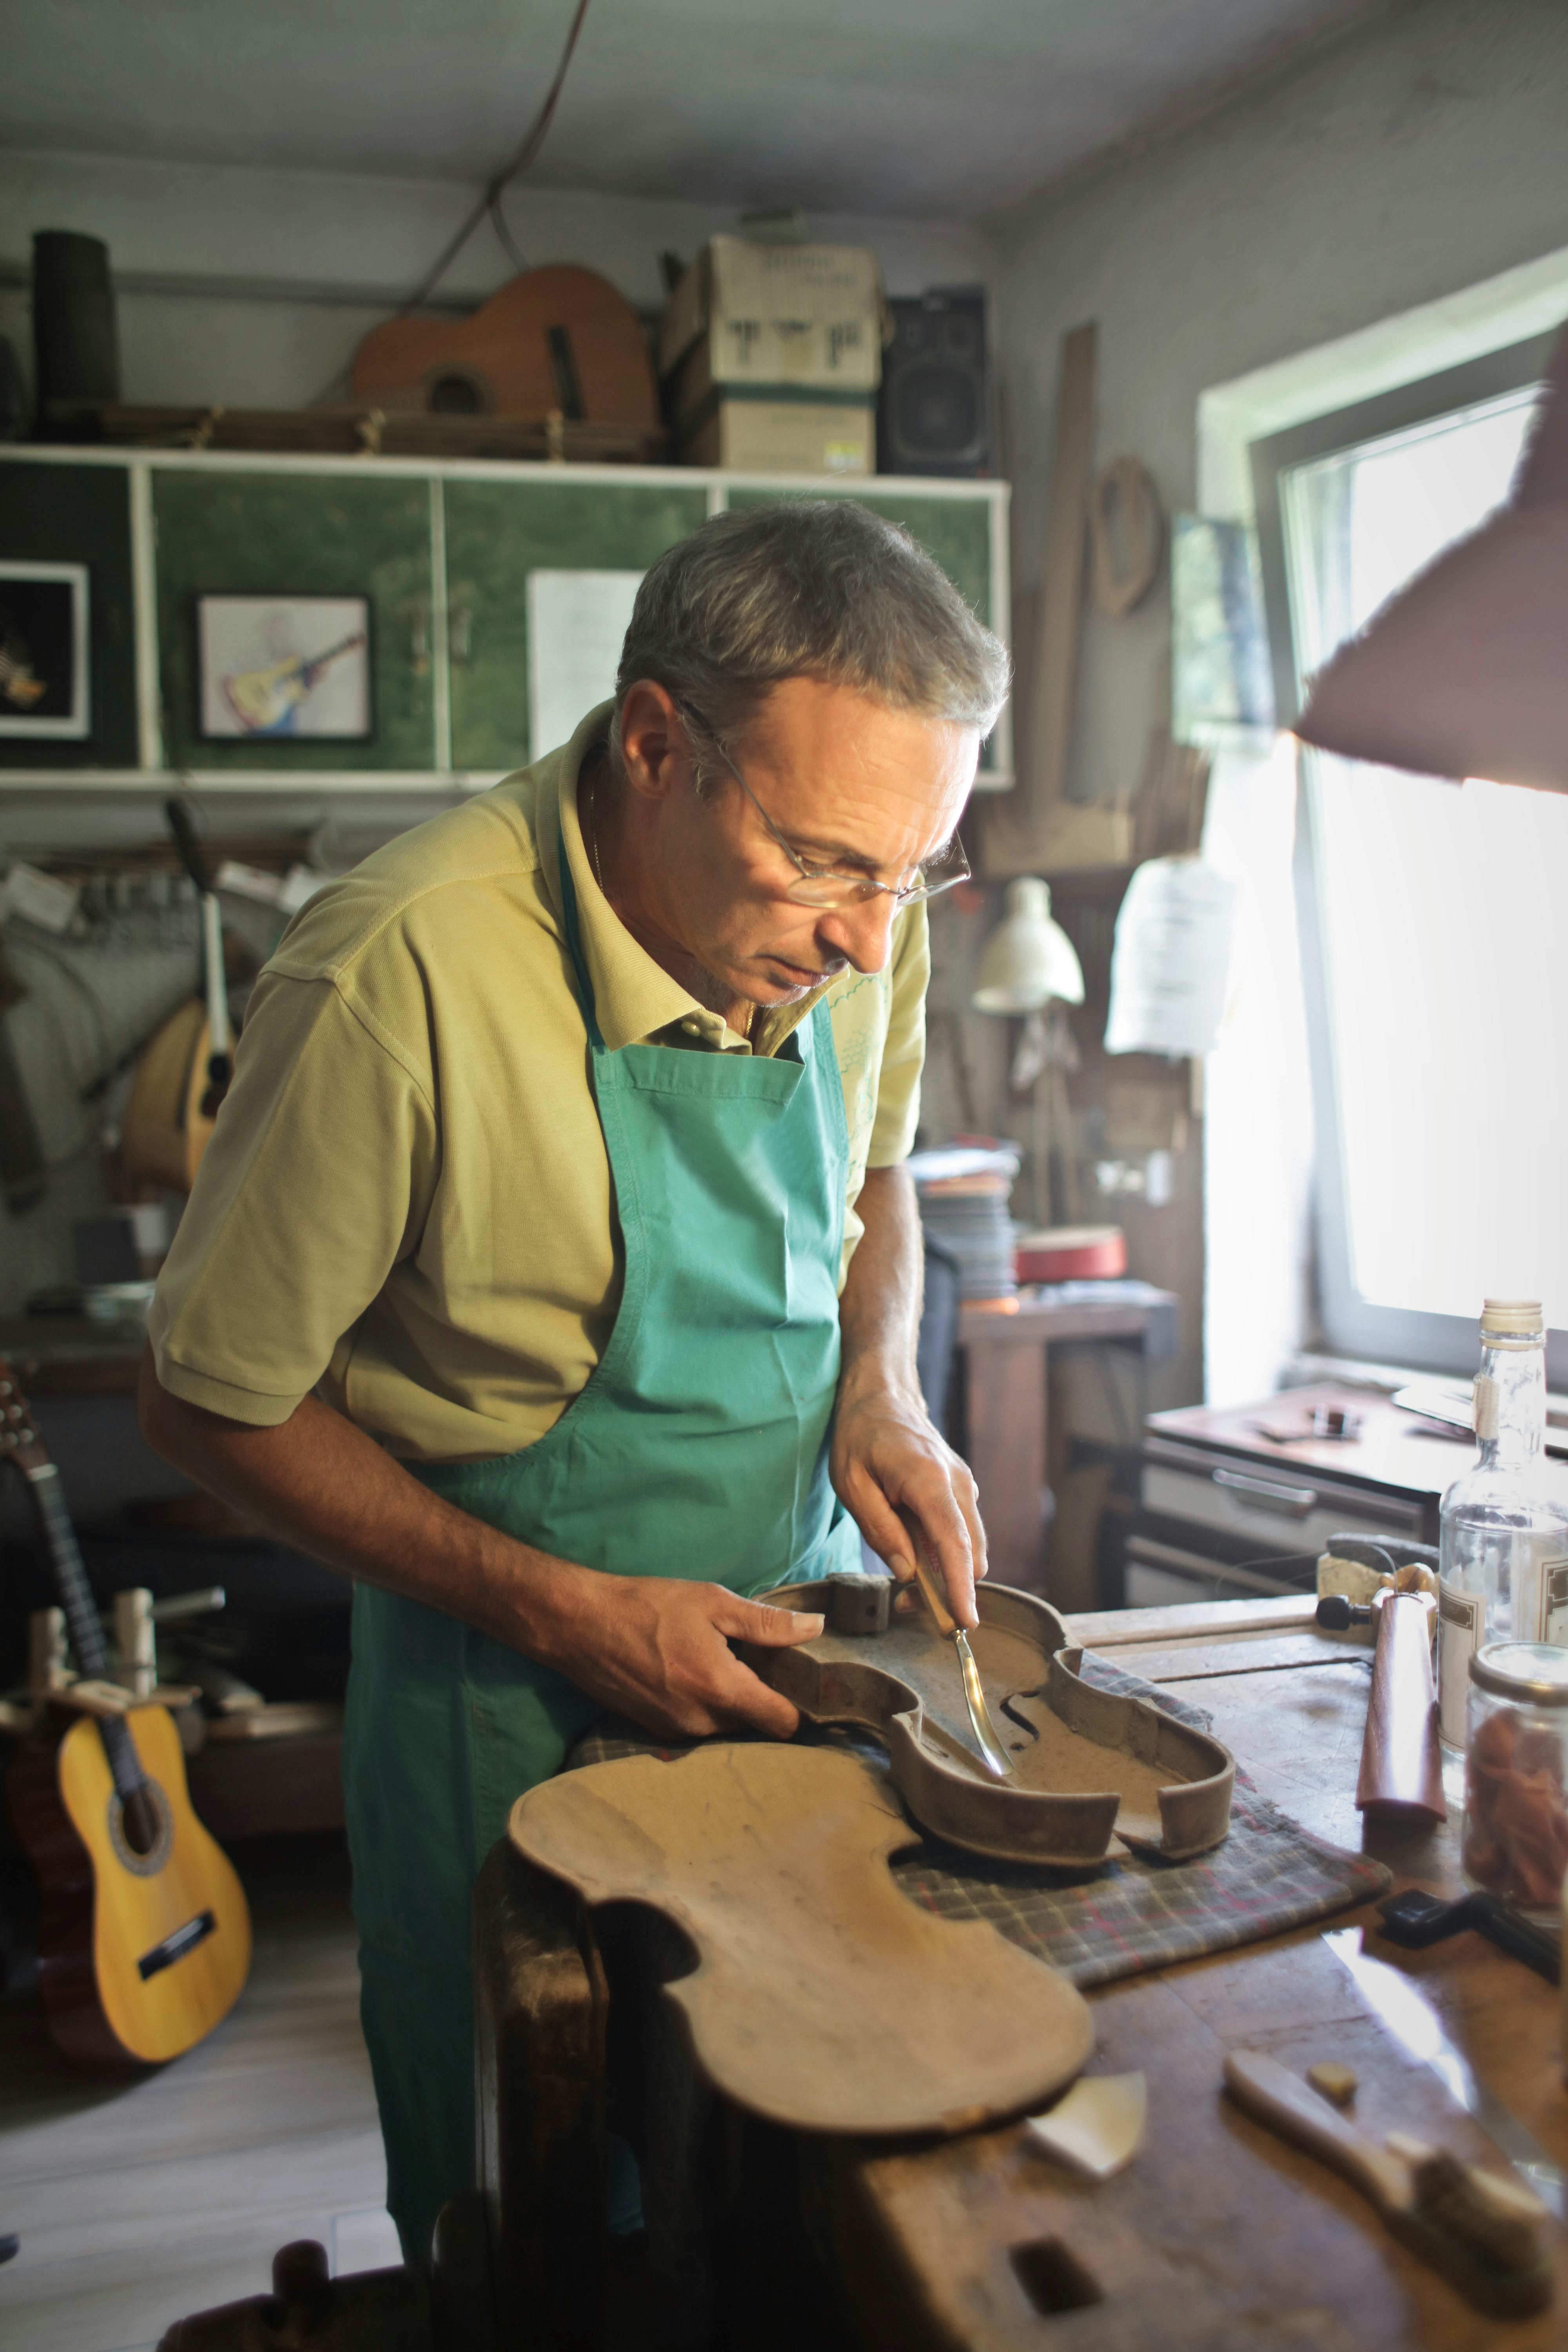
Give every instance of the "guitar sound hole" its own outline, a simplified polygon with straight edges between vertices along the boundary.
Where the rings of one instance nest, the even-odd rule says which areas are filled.
[[[121,1865],[139,1876],[150,1876],[161,1870],[172,1846],[174,1823],[168,1802],[156,1780],[144,1780],[124,1801],[111,1789],[108,1804],[108,1827],[114,1853]]]
[[[429,386],[427,398],[431,414],[475,417],[485,413],[485,402],[479,386],[468,376],[449,373],[437,377]]]
[[[144,1788],[137,1788],[121,1801],[121,1830],[127,1844],[139,1858],[152,1853],[158,1839],[161,1826],[156,1811]]]

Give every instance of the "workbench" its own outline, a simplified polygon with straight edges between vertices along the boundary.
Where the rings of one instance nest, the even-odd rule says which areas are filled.
[[[912,2147],[794,2138],[726,2107],[692,2077],[659,2017],[658,1978],[681,1965],[661,1922],[605,1910],[586,1935],[563,1886],[531,1870],[503,1843],[486,1864],[477,1912],[483,2166],[504,2315],[500,2341],[563,2347],[603,2341],[599,2290],[616,2269],[598,2231],[598,2135],[607,2080],[614,2124],[642,2147],[648,2210],[681,2231],[686,2284],[676,2308],[657,2277],[637,2284],[644,2343],[874,2347],[876,2352],[1012,2352],[1273,2346],[1464,2352],[1500,2344],[1542,2352],[1568,2332],[1568,2242],[1560,2237],[1557,2308],[1522,2323],[1485,2318],[1392,2238],[1353,2190],[1221,2098],[1221,2063],[1230,2046],[1263,2048],[1300,2071],[1321,2057],[1346,2060],[1360,2076],[1356,2118],[1377,2135],[1398,2125],[1496,2164],[1499,2155],[1438,2079],[1383,2022],[1341,1952],[1385,1962],[1416,2041],[1438,2025],[1475,2078],[1567,2170],[1568,2125],[1555,1990],[1472,1933],[1414,1954],[1384,1941],[1372,1906],[1292,1933],[1094,1991],[1098,2072],[1143,2071],[1149,2082],[1150,2137],[1132,2167],[1106,2185],[1085,2186],[1031,2148],[1018,2125]],[[1370,1677],[1370,1652],[1316,1631],[1308,1601],[1257,1601],[1077,1617],[1068,1630],[1122,1666],[1205,1708],[1258,1789],[1317,1836],[1363,1850],[1353,1793]],[[1396,1885],[1459,1892],[1457,1816],[1443,1830],[1366,1831],[1364,1848],[1389,1864]]]

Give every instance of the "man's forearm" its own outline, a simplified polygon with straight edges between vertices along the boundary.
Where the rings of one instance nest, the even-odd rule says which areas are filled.
[[[838,1393],[841,1401],[868,1386],[917,1392],[916,1351],[923,1287],[923,1257],[914,1184],[903,1167],[868,1171],[857,1207],[865,1229],[852,1256],[840,1301],[841,1366]]]
[[[548,1655],[552,1615],[559,1613],[571,1565],[511,1539],[434,1494],[366,1433],[313,1396],[305,1398],[285,1423],[266,1429],[231,1421],[184,1402],[162,1387],[149,1349],[141,1369],[140,1406],[142,1432],[159,1453],[210,1491],[294,1547],[353,1576],[437,1607],[538,1657]]]
[[[868,1173],[858,1207],[866,1230],[852,1258],[840,1302],[841,1360],[830,1463],[835,1489],[856,1518],[868,1543],[902,1576],[911,1575],[910,1525],[918,1522],[946,1585],[950,1604],[961,1624],[976,1623],[973,1580],[985,1573],[985,1545],[972,1475],[931,1425],[921,1393],[916,1361],[923,1280],[923,1255],[914,1186],[905,1169],[892,1168]]]
[[[305,1398],[283,1425],[260,1429],[214,1414],[175,1397],[162,1386],[149,1349],[141,1375],[142,1432],[157,1451],[216,1494],[301,1550],[361,1580],[448,1613],[527,1656],[557,1669],[603,1704],[667,1736],[700,1737],[737,1722],[784,1738],[798,1726],[797,1711],[734,1655],[731,1642],[781,1647],[815,1637],[823,1620],[743,1599],[714,1585],[654,1576],[620,1577],[566,1560],[510,1537],[437,1496],[353,1423],[313,1397]]]

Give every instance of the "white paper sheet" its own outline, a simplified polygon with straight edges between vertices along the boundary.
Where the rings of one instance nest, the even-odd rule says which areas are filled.
[[[1224,1011],[1229,977],[1236,895],[1233,882],[1195,857],[1173,857],[1144,862],[1133,875],[1117,919],[1112,959],[1110,1001],[1105,1040],[1107,1054],[1143,1052],[1173,1056],[1203,1055],[1214,1049]]]
[[[613,694],[622,646],[643,573],[630,571],[537,571],[527,576],[527,616],[529,652],[530,757],[535,761],[566,743],[588,712]]]

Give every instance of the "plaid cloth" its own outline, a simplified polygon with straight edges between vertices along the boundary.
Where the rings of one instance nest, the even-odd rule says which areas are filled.
[[[1314,1838],[1259,1793],[1238,1767],[1227,1837],[1216,1849],[1188,1862],[1172,1863],[1140,1853],[1106,1861],[1089,1874],[999,1863],[963,1853],[930,1837],[892,1864],[894,1877],[912,1900],[941,1916],[985,1922],[1083,1989],[1279,1934],[1384,1894],[1392,1880],[1386,1867]],[[609,1719],[585,1735],[568,1757],[568,1769],[642,1752],[672,1759],[689,1748],[660,1745],[631,1727]],[[1084,1654],[1083,1678],[1108,1691],[1146,1700],[1178,1720],[1207,1731],[1210,1717],[1091,1654]],[[877,1769],[889,1769],[880,1744],[855,1731],[807,1729],[801,1737],[850,1748]]]

